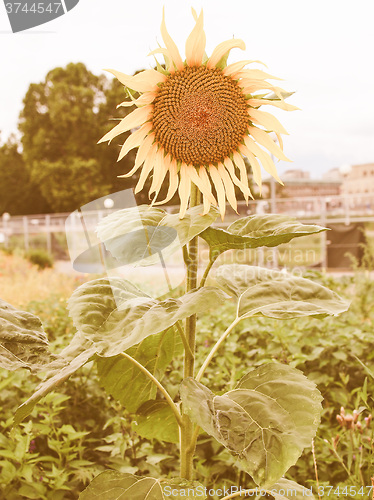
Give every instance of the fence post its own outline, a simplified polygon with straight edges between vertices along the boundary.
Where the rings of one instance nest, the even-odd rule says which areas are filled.
[[[50,227],[50,216],[48,213],[45,217],[45,226],[46,234],[47,246],[47,250],[49,254],[52,254],[52,245]]]
[[[319,234],[321,234],[321,267],[323,272],[326,272],[327,268],[327,239],[326,230]],[[321,202],[320,221],[320,225],[325,228],[326,222],[326,198],[322,197],[321,198]]]
[[[24,242],[25,250],[28,251],[29,249],[29,237],[28,224],[28,220],[27,216],[23,216],[23,224]]]
[[[5,212],[2,216],[3,225],[4,235],[4,244],[5,248],[8,248],[9,247],[9,243],[8,224],[9,220],[10,222],[11,217],[9,213]]]

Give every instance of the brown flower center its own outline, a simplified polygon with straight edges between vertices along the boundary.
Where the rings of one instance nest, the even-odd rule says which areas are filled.
[[[222,74],[220,69],[208,69],[204,66],[198,67],[188,67],[169,76],[167,80],[163,83],[153,104],[154,108],[152,120],[156,141],[177,160],[198,166],[222,161],[226,157],[236,150],[247,132],[249,122],[248,113],[248,108],[245,97],[236,82]]]

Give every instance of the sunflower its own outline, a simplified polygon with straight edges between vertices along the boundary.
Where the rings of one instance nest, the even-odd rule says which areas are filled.
[[[142,169],[134,193],[141,191],[147,178],[154,171],[149,196],[153,195],[152,204],[168,203],[178,189],[180,200],[180,218],[183,218],[189,204],[193,183],[203,195],[204,215],[210,210],[211,204],[218,206],[223,220],[227,200],[236,212],[237,204],[234,186],[239,187],[247,203],[249,197],[253,198],[249,188],[245,157],[251,166],[254,180],[261,190],[261,166],[281,184],[270,153],[281,160],[289,161],[284,154],[281,134],[288,133],[274,116],[257,108],[263,105],[272,105],[285,110],[298,109],[283,100],[288,94],[280,88],[268,83],[266,79],[279,79],[259,69],[246,69],[246,66],[261,61],[245,60],[227,65],[226,60],[232,48],[246,49],[241,39],[233,39],[220,43],[209,58],[205,54],[206,37],[203,28],[203,11],[198,17],[193,9],[195,25],[186,42],[186,60],[182,60],[179,50],[166,29],[164,11],[161,26],[161,33],[165,46],[154,51],[149,55],[162,54],[165,62],[163,67],[157,62],[156,69],[146,69],[133,77],[114,70],[108,70],[126,87],[132,100],[124,102],[117,107],[135,105],[136,109],[128,115],[98,142],[110,141],[115,137],[132,129],[137,129],[127,138],[120,151],[118,162],[133,148],[138,148],[134,167],[122,177],[132,176],[137,170]],[[156,201],[167,175],[169,179],[168,191],[165,200]],[[275,132],[279,146],[272,139],[268,132]],[[135,91],[139,97],[132,97]],[[213,185],[217,201],[212,190]]]

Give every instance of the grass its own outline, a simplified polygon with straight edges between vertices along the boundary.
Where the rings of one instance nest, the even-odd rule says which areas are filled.
[[[1,299],[17,307],[24,307],[32,301],[43,301],[51,295],[55,294],[67,299],[78,285],[91,278],[86,275],[72,276],[59,273],[50,268],[39,271],[36,265],[32,264],[19,255],[10,255],[0,252],[0,295]]]

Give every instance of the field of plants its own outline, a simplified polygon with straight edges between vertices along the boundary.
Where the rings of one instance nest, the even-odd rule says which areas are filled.
[[[322,420],[312,448],[306,449],[296,465],[290,469],[286,476],[312,490],[315,496],[371,498],[372,477],[374,473],[374,442],[372,416],[374,405],[374,352],[373,348],[374,304],[374,284],[370,276],[373,260],[370,250],[366,249],[365,266],[356,269],[354,274],[336,279],[313,271],[306,271],[305,276],[324,284],[352,302],[349,310],[339,316],[321,320],[310,318],[283,321],[261,318],[251,318],[240,323],[231,333],[226,343],[206,372],[209,387],[217,393],[232,387],[249,370],[266,362],[277,361],[299,369],[316,383],[324,398]],[[170,442],[165,444],[157,439],[148,439],[147,417],[132,414],[102,389],[94,364],[88,363],[36,405],[30,416],[17,426],[13,426],[13,416],[18,406],[30,397],[42,377],[23,370],[10,372],[0,369],[0,499],[74,500],[93,478],[106,468],[133,474],[172,477],[178,475],[178,437],[171,434],[159,438]],[[31,312],[40,317],[54,352],[59,352],[70,342],[75,330],[66,310],[66,300],[75,288],[92,277],[85,276],[75,277],[61,275],[51,268],[41,270],[22,257],[0,252],[0,297],[14,306]],[[235,460],[226,449],[206,434],[201,433],[198,438],[195,466],[199,482],[208,488],[236,485],[246,488],[254,486],[249,476],[234,467]],[[198,367],[227,325],[227,316],[231,315],[234,304],[227,300],[224,308],[199,317],[200,350],[195,361]],[[172,397],[177,396],[182,356],[174,356],[161,380]]]

